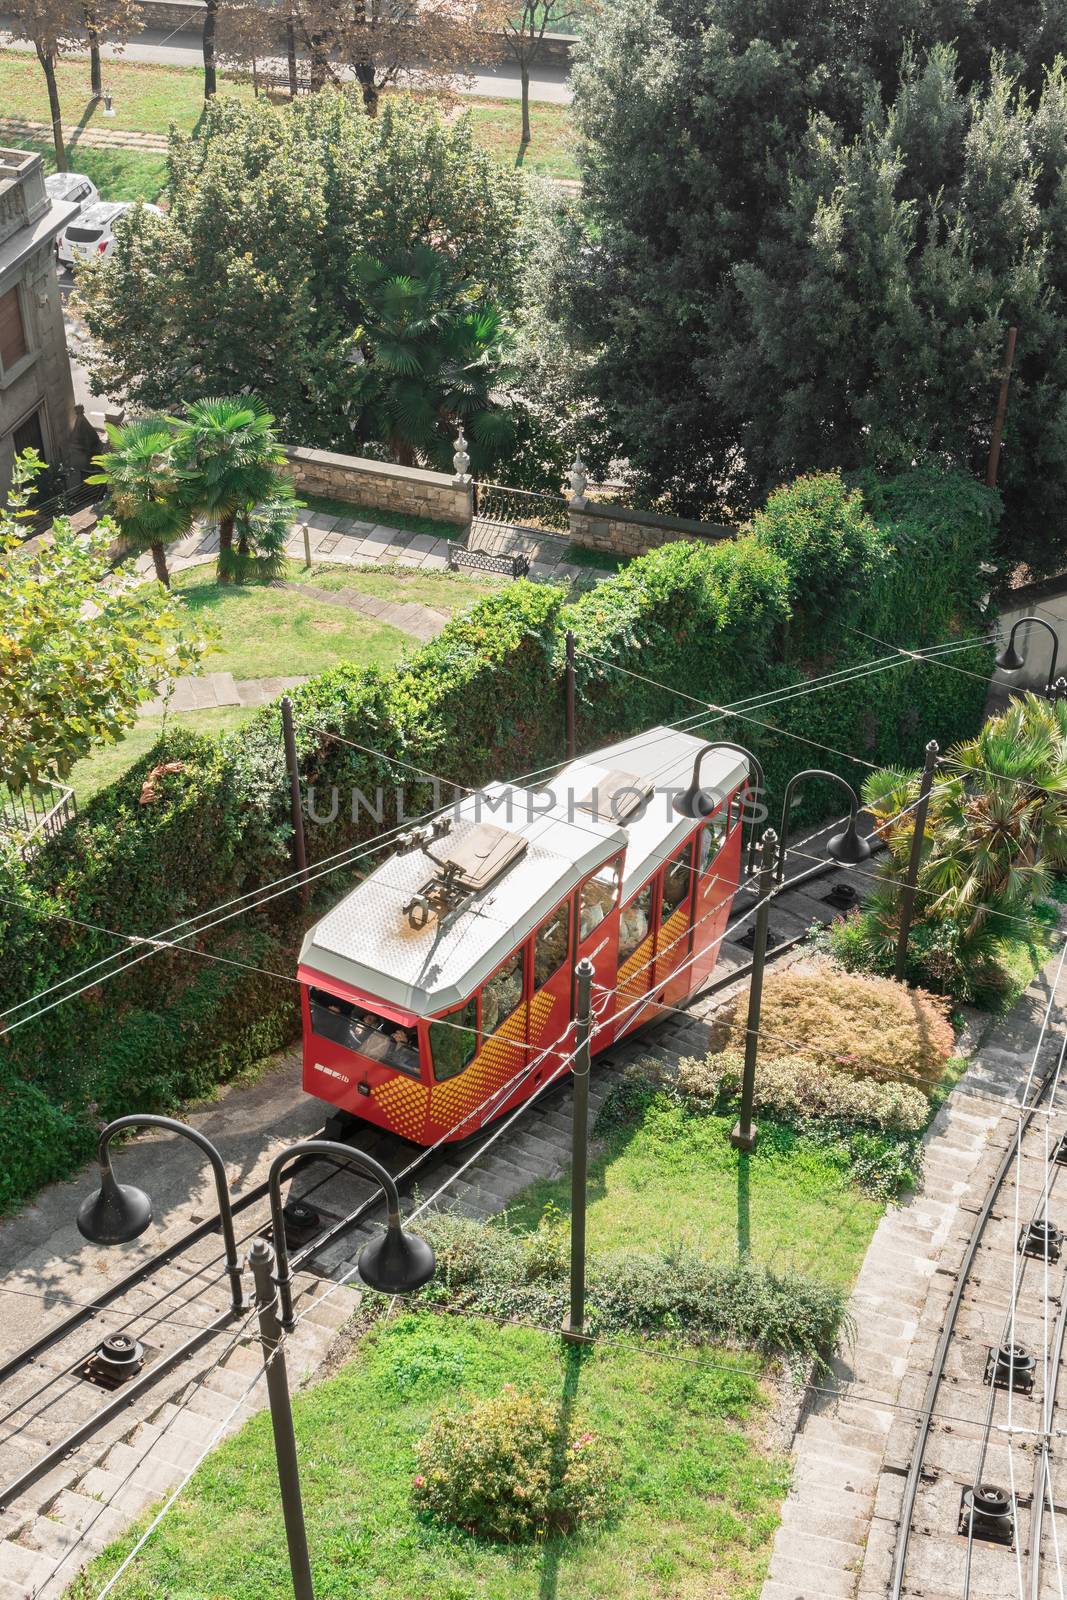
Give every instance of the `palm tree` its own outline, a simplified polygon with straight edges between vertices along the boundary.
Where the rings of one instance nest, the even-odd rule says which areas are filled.
[[[449,464],[456,425],[461,422],[476,446],[492,452],[508,445],[515,430],[509,414],[492,395],[505,382],[503,324],[498,310],[483,304],[481,287],[449,283],[447,260],[429,246],[419,246],[385,260],[357,257],[351,264],[365,308],[363,324],[354,334],[351,358],[358,367],[367,434],[382,440],[400,464],[411,466],[420,460]]]
[[[234,576],[233,543],[235,520],[259,504],[274,500],[289,485],[281,470],[287,457],[274,432],[274,417],[253,397],[237,398],[205,398],[187,405],[183,418],[176,420],[178,460],[189,478],[195,511],[218,526],[219,534],[219,580],[226,583]]]
[[[109,491],[109,508],[127,539],[136,549],[151,551],[156,577],[166,587],[171,587],[166,557],[166,545],[188,532],[192,522],[186,479],[177,459],[175,433],[166,418],[148,416],[119,427],[106,425],[112,449],[92,459],[101,470],[87,479],[89,483],[106,485]]]

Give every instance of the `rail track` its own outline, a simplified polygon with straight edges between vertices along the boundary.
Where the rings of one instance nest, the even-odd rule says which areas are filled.
[[[226,1378],[258,1358],[230,1305],[216,1216],[194,1225],[118,1280],[74,1306],[22,1349],[0,1362],[0,1600],[61,1593],[56,1571],[68,1560],[58,1538],[49,1546],[47,1522],[87,1497],[115,1495],[118,1469],[136,1461],[135,1448],[210,1374],[209,1391],[232,1394],[238,1380]],[[569,1116],[558,1103],[565,1081],[530,1103],[530,1112],[495,1142],[492,1127],[463,1145],[422,1150],[366,1125],[354,1130],[348,1142],[378,1159],[405,1189],[435,1190],[447,1181],[458,1209],[481,1215],[500,1209],[519,1188],[562,1167],[569,1150]],[[352,1171],[310,1161],[292,1174],[287,1211],[296,1218],[287,1232],[303,1330],[319,1340],[350,1312],[353,1301],[335,1295],[330,1317],[316,1318],[315,1305],[334,1277],[347,1274],[383,1202],[375,1186]],[[843,902],[812,897],[812,880],[832,874],[840,886],[847,876],[832,863],[813,867],[805,859],[776,899],[769,962],[784,960],[818,916],[828,920]],[[699,1011],[715,1010],[752,969],[741,928],[732,926],[724,942],[717,979],[693,1002]],[[625,1058],[649,1048],[648,1033],[677,1038],[680,1019],[670,1017],[643,1030],[598,1061],[592,1095],[594,1113]],[[239,1249],[270,1229],[266,1182],[259,1182],[234,1197]],[[167,1484],[150,1473],[135,1491],[129,1483],[116,1501],[127,1513],[157,1497]],[[22,1588],[11,1586],[9,1553],[22,1545],[28,1552]],[[681,1028],[697,1046],[703,1024],[682,1021]],[[732,922],[744,921],[752,898],[741,895]],[[103,1517],[100,1542],[115,1535],[116,1526]],[[217,1351],[229,1340],[232,1350],[216,1372]],[[66,1565],[62,1583],[70,1582],[75,1568]],[[493,1152],[481,1160],[481,1149],[492,1142]]]
[[[887,1468],[903,1470],[903,1488],[893,1544],[888,1600],[1012,1600],[1063,1600],[1064,1578],[1057,1517],[1063,1517],[1063,1418],[1060,1412],[1060,1377],[1067,1318],[1067,1241],[1055,1221],[1067,1223],[1067,1084],[1063,1082],[1064,1048],[1058,1046],[1017,1113],[1008,1113],[994,1170],[965,1238],[930,1360],[929,1374],[914,1420],[897,1423],[911,1436],[908,1448],[887,1459]]]

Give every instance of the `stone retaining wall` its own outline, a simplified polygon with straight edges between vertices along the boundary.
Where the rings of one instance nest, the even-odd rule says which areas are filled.
[[[141,0],[144,27],[149,30],[168,31],[181,28],[183,38],[195,39],[201,33],[205,8],[203,0]],[[567,68],[570,64],[573,50],[578,41],[575,37],[565,34],[545,34],[538,64]],[[491,65],[507,55],[503,35],[487,34],[486,39],[485,59],[471,64],[477,66]],[[285,29],[283,21],[276,30],[277,43],[285,43]]]
[[[575,544],[628,557],[639,555],[678,539],[717,542],[734,538],[737,532],[734,528],[634,510],[612,503],[590,501],[583,498],[570,501],[569,513],[571,538]]]
[[[412,516],[422,517],[468,529],[473,515],[473,484],[470,478],[454,479],[446,474],[329,452],[287,446],[296,491]]]

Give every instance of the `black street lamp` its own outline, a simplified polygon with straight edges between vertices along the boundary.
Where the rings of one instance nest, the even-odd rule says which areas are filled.
[[[230,1280],[232,1311],[241,1314],[245,1308],[234,1230],[232,1207],[224,1163],[218,1150],[205,1136],[182,1122],[168,1117],[150,1114],[133,1114],[116,1119],[107,1125],[99,1136],[97,1157],[100,1174],[100,1190],[85,1199],[77,1212],[77,1226],[81,1234],[91,1242],[106,1246],[129,1242],[141,1235],[152,1222],[153,1210],[151,1199],[137,1186],[118,1184],[113,1171],[109,1147],[114,1135],[132,1128],[156,1127],[186,1137],[206,1155],[212,1168],[218,1200],[227,1271]]]
[[[1055,686],[1058,651],[1058,639],[1055,629],[1045,619],[1030,615],[1017,620],[1011,630],[1007,644],[996,658],[995,664],[998,669],[1012,675],[1025,667],[1025,659],[1015,647],[1015,640],[1018,630],[1026,624],[1033,623],[1045,629],[1051,637],[1052,645],[1051,658],[1044,692],[1049,698],[1053,696]]]
[[[826,846],[829,857],[843,865],[852,866],[870,858],[871,852],[870,845],[858,831],[857,822],[859,799],[853,788],[837,774],[821,769],[808,769],[790,777],[784,796],[776,881],[780,888],[784,879],[787,848],[789,809],[794,790],[802,780],[814,776],[835,783],[848,794],[850,805],[849,821],[843,831],[831,837]]]
[[[673,808],[680,815],[698,820],[712,813],[719,803],[714,797],[701,788],[700,771],[704,757],[715,750],[729,750],[745,756],[756,776],[757,784],[755,792],[761,799],[764,793],[764,776],[762,764],[752,752],[736,743],[724,741],[705,744],[696,754],[689,788],[674,799]],[[747,874],[751,875],[754,870],[756,850],[754,818],[750,830]]]
[[[310,1155],[354,1166],[377,1179],[387,1194],[388,1218],[387,1232],[364,1247],[359,1258],[360,1275],[369,1287],[390,1293],[410,1292],[428,1282],[436,1269],[432,1248],[418,1236],[405,1232],[400,1223],[398,1190],[390,1174],[371,1158],[332,1141],[306,1140],[283,1150],[270,1165],[269,1187],[275,1249],[263,1238],[254,1240],[248,1259],[256,1290],[255,1306],[262,1345],[283,1512],[295,1600],[315,1600],[306,1532],[282,1331],[293,1326],[291,1279],[280,1191],[282,1168],[291,1160]],[[152,1222],[152,1200],[139,1187],[118,1184],[111,1166],[109,1144],[114,1135],[127,1128],[153,1126],[188,1137],[208,1156],[215,1178],[234,1312],[244,1312],[240,1266],[237,1259],[232,1209],[224,1163],[215,1146],[199,1132],[174,1119],[153,1115],[131,1115],[114,1120],[101,1132],[98,1148],[101,1188],[82,1203],[77,1215],[78,1230],[91,1242],[110,1246],[138,1238]]]
[[[431,1280],[436,1266],[432,1248],[420,1237],[402,1229],[398,1191],[394,1179],[382,1165],[368,1155],[337,1142],[313,1139],[299,1142],[280,1153],[271,1164],[268,1179],[282,1326],[287,1329],[293,1327],[292,1282],[284,1224],[281,1186],[283,1169],[291,1160],[309,1156],[327,1159],[338,1165],[349,1166],[377,1181],[385,1192],[387,1207],[387,1230],[364,1247],[357,1260],[360,1277],[368,1287],[389,1294],[411,1293]]]

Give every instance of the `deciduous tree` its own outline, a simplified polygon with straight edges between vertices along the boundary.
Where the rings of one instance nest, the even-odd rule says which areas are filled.
[[[507,48],[519,67],[521,94],[521,136],[519,164],[531,139],[529,95],[531,69],[545,56],[545,33],[566,32],[574,25],[580,9],[580,0],[520,0],[504,21],[504,34]]]
[[[0,512],[0,734],[0,780],[13,787],[67,775],[74,763],[98,745],[114,742],[136,719],[138,705],[181,674],[196,670],[205,644],[183,620],[180,601],[155,584],[131,584],[111,578],[108,552],[118,530],[106,518],[90,536],[76,536],[63,518],[54,523],[50,540],[23,546],[12,512],[20,504],[39,465],[30,451],[16,463],[8,513]]]
[[[135,0],[93,0],[90,8],[81,0],[13,0],[8,9],[9,27],[14,37],[27,39],[33,44],[45,77],[53,139],[58,171],[68,170],[56,69],[57,62],[65,55],[84,49],[83,29],[88,33],[92,56],[92,92],[95,98],[100,94],[99,42],[103,37],[120,46],[141,24],[141,9]]]

